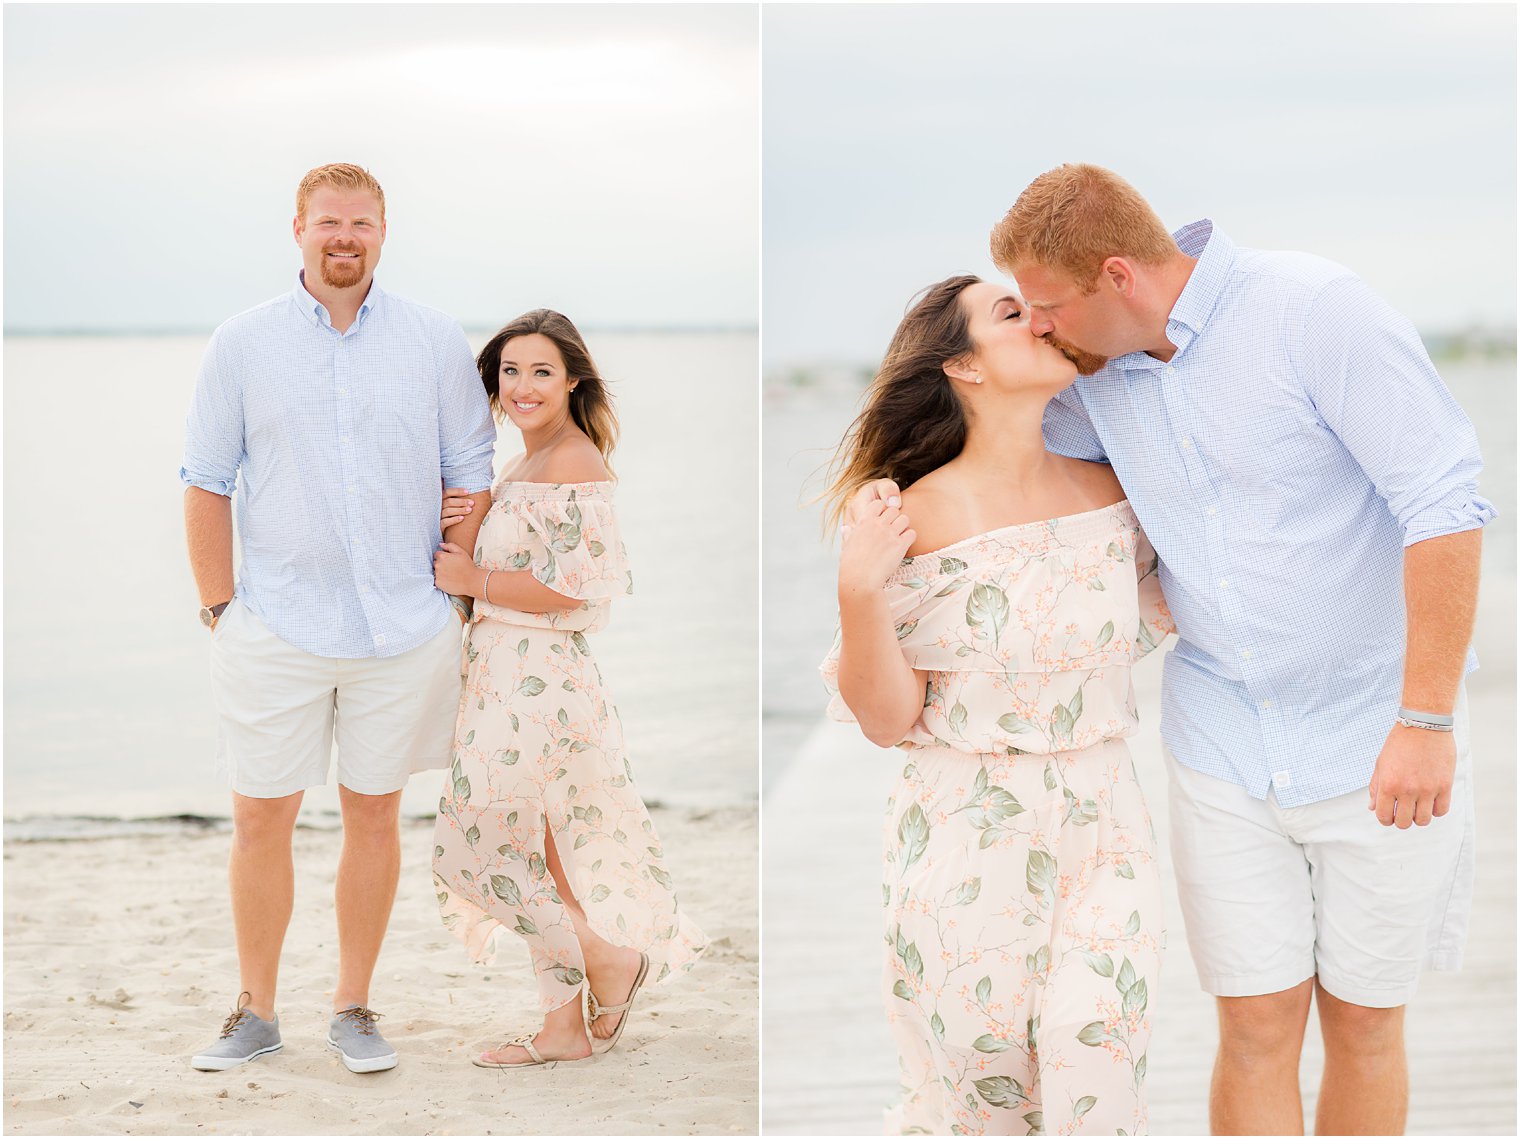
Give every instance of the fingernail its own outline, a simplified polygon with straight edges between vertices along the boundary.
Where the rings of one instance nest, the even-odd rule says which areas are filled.
[[[895,495],[888,497],[887,502],[888,506],[896,507],[900,506],[900,497]]]

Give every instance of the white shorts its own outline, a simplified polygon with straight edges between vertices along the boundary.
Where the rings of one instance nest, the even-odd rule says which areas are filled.
[[[211,666],[212,692],[219,717],[217,766],[227,774],[232,791],[254,798],[278,798],[327,783],[336,734],[339,784],[361,794],[380,795],[402,790],[412,773],[449,767],[461,689],[460,667],[461,622],[452,610],[441,632],[423,644],[393,657],[346,659],[322,657],[297,649],[278,637],[237,598],[222,615],[212,633]]]
[[[1449,812],[1426,826],[1403,830],[1379,824],[1364,789],[1301,807],[1281,808],[1272,796],[1261,802],[1233,783],[1187,769],[1168,752],[1171,845],[1188,941],[1204,990],[1218,997],[1251,996],[1283,991],[1313,976],[1336,998],[1365,1007],[1384,1008],[1405,1005],[1415,993],[1422,962],[1436,969],[1459,969],[1470,915],[1474,857],[1474,832],[1470,745],[1464,692],[1455,706],[1457,763]]]

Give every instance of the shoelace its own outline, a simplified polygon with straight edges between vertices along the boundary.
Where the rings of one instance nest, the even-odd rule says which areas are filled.
[[[367,1008],[360,1006],[353,1006],[337,1014],[340,1019],[349,1019],[357,1024],[360,1032],[365,1035],[373,1035],[375,1031],[375,1019],[384,1014],[378,1014]]]
[[[238,1003],[234,1010],[225,1020],[220,1039],[226,1039],[231,1036],[238,1026],[251,1015],[245,1008],[245,999],[251,999],[251,993],[246,992],[239,994]]]

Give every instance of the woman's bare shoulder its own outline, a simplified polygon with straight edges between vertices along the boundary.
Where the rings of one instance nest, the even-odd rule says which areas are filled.
[[[941,548],[954,542],[967,523],[960,516],[959,499],[954,490],[954,477],[942,467],[919,479],[902,492],[902,507],[916,536],[907,556],[914,556]]]
[[[610,478],[605,461],[600,451],[590,439],[582,434],[560,441],[547,456],[536,481],[559,483],[574,483],[604,481]]]

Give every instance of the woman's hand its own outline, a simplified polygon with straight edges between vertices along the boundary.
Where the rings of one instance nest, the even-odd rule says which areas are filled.
[[[448,488],[443,491],[443,497],[440,521],[441,531],[446,531],[453,525],[471,513],[474,507],[474,501],[464,489]]]
[[[854,522],[843,527],[839,575],[840,592],[880,592],[916,538],[908,518],[898,507],[877,498],[861,505],[854,515]]]
[[[452,543],[445,542],[440,545],[434,556],[435,584],[443,592],[460,596],[476,597],[485,573],[474,562],[472,557],[462,548]]]

